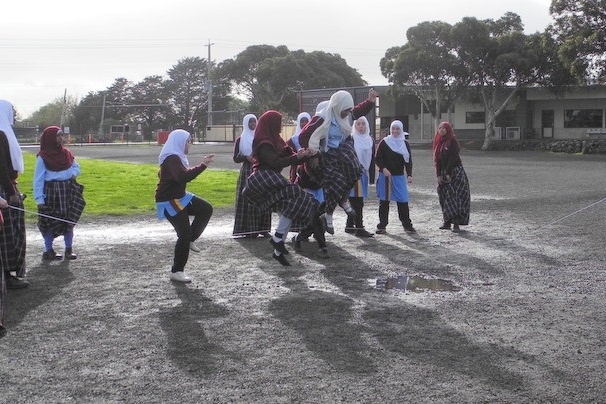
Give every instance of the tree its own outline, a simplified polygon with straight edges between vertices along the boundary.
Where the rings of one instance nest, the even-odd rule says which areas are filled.
[[[157,128],[163,128],[167,129],[169,127],[170,115],[169,94],[165,80],[160,76],[147,76],[140,82],[133,85],[129,92],[129,99],[125,101],[130,105],[128,117],[129,121],[142,124],[142,134],[144,139],[151,139],[152,131]]]
[[[76,98],[71,96],[67,96],[64,98],[56,98],[54,101],[43,106],[33,113],[27,121],[36,126],[42,130],[49,126],[65,124],[63,126],[69,126],[73,120],[73,114],[78,102]]]
[[[273,109],[295,116],[300,112],[297,94],[300,90],[319,88],[339,88],[366,85],[366,83],[355,69],[348,66],[345,60],[338,55],[319,51],[307,53],[301,50],[291,52],[284,46],[275,47],[266,45],[250,47],[236,56],[233,60],[224,61],[218,68],[218,75],[226,78],[232,84],[232,89],[250,98],[250,106],[251,110],[263,111]]]
[[[380,63],[382,73],[392,85],[390,92],[394,95],[401,92],[406,93],[412,92],[423,104],[431,114],[437,127],[442,106],[449,110],[457,96],[466,85],[463,72],[453,52],[450,37],[451,25],[440,21],[422,22],[406,32],[408,42],[404,46],[389,48]]]
[[[481,20],[471,17],[467,17],[452,27],[451,34],[454,54],[463,67],[461,81],[469,83],[470,87],[484,106],[486,116],[485,121],[486,128],[483,149],[488,149],[494,134],[495,120],[522,86],[534,83],[541,72],[535,68],[539,65],[536,49],[531,47],[537,43],[534,37],[525,35],[520,17],[513,13],[507,13],[498,20]]]
[[[549,32],[555,39],[559,46],[559,57],[568,69],[570,73],[576,77],[579,83],[584,84],[589,82],[602,84],[606,83],[606,5],[604,0],[553,0],[550,7],[550,14],[555,20],[548,28]]]

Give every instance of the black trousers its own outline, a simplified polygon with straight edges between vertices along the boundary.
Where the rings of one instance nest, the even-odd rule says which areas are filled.
[[[381,200],[379,206],[379,220],[380,222],[376,228],[385,229],[388,223],[390,201],[385,201]],[[397,202],[398,216],[403,226],[411,226],[412,224],[409,213],[409,207],[408,203],[401,202]]]
[[[188,205],[180,212],[174,216],[167,216],[168,220],[175,229],[178,238],[175,246],[172,272],[183,271],[188,260],[190,249],[190,242],[195,241],[202,233],[206,227],[213,213],[213,208],[210,203],[198,197],[194,197]],[[195,216],[190,225],[189,216]]]
[[[346,228],[350,229],[354,227],[358,229],[364,228],[363,221],[363,217],[364,197],[349,197],[350,203],[355,213],[355,220],[348,216],[346,224]]]
[[[322,248],[326,247],[326,243],[323,225],[320,216],[320,212],[323,212],[323,209],[312,211],[310,223],[298,234],[297,239],[300,240],[307,238],[313,234],[314,239],[317,241],[319,247]]]

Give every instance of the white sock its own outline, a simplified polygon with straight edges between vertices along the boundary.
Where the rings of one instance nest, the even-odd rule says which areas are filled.
[[[344,201],[346,202],[342,202],[340,205],[344,210],[347,213],[349,213],[354,210],[353,209],[349,201]]]
[[[333,219],[332,214],[325,214],[326,221],[327,227],[333,227]]]

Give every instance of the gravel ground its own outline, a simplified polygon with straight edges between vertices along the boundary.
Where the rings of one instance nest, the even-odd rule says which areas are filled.
[[[328,235],[330,259],[316,259],[314,242],[305,244],[302,253],[291,252],[292,267],[284,268],[271,259],[271,249],[266,239],[232,240],[233,209],[217,209],[200,243],[204,251],[191,254],[186,270],[195,281],[188,285],[173,285],[167,278],[175,237],[171,226],[152,217],[106,218],[81,223],[76,227],[75,250],[80,256],[76,261],[41,262],[42,241],[34,226],[28,229],[28,289],[8,291],[7,335],[0,340],[0,403],[80,403],[255,402],[274,403],[429,402],[578,403],[603,402],[606,395],[605,306],[606,267],[604,205],[606,156],[519,152],[463,151],[462,156],[472,190],[472,221],[461,234],[438,230],[441,221],[429,149],[413,147],[414,183],[411,189],[411,217],[418,232],[410,236],[398,225],[394,207],[388,234],[364,240],[343,232],[345,214],[336,214],[336,235]],[[78,158],[102,158],[138,162],[156,162],[158,146],[130,146],[72,147]],[[189,161],[211,152],[218,153],[216,168],[234,168],[229,145],[193,145]],[[364,221],[370,230],[379,221],[375,196],[368,199]]]

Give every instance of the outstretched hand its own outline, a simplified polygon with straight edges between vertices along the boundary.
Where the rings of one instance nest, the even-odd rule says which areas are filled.
[[[373,89],[375,88],[371,88],[369,91],[368,100],[374,103],[375,103],[378,96],[378,93]]]
[[[204,156],[203,159],[202,163],[207,166],[211,163],[214,162],[215,156],[215,154],[209,154],[211,155]]]

